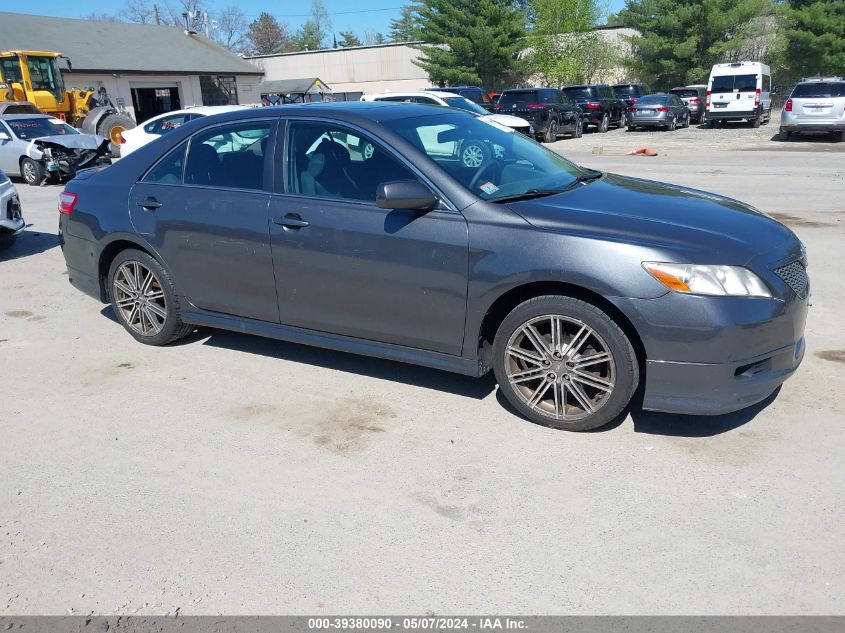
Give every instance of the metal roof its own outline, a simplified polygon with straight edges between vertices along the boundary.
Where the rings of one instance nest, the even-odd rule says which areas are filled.
[[[73,66],[73,72],[101,73],[190,74],[240,74],[263,75],[263,71],[217,44],[198,34],[187,34],[179,27],[96,21],[0,12],[0,48],[7,51],[28,50],[57,51],[69,57]]]

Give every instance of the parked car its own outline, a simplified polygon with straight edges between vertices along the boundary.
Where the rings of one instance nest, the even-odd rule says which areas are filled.
[[[391,92],[379,94],[365,95],[361,97],[361,101],[378,101],[412,103],[430,105],[435,105],[460,109],[480,116],[483,120],[502,125],[529,136],[533,136],[535,132],[530,121],[522,117],[497,113],[491,114],[476,103],[464,97],[448,92],[422,91],[418,92]]]
[[[625,103],[626,107],[636,104],[638,99],[645,95],[652,94],[652,91],[647,84],[629,83],[627,84],[617,84],[612,87],[614,95]]]
[[[610,86],[603,84],[569,86],[564,88],[563,92],[579,105],[584,115],[584,126],[593,126],[601,133],[607,132],[611,124],[617,127],[625,125],[626,121],[626,104],[614,94],[613,90]]]
[[[123,157],[168,132],[191,120],[204,116],[241,109],[249,106],[233,105],[224,106],[202,106],[173,111],[161,114],[151,118],[142,124],[122,132],[120,137],[121,155]]]
[[[782,140],[787,140],[791,134],[801,134],[807,132],[830,132],[845,141],[845,78],[838,77],[803,78],[793,89],[789,97],[785,102],[782,111],[779,133]]]
[[[758,127],[763,123],[768,123],[771,117],[771,95],[775,92],[771,85],[771,75],[769,66],[756,62],[740,62],[716,64],[712,67],[706,95],[706,116],[711,127],[729,121],[748,120],[754,127]]]
[[[456,94],[464,97],[474,102],[489,112],[493,112],[494,101],[489,94],[480,87],[470,86],[456,86],[454,87],[430,88],[425,91],[446,92]]]
[[[494,108],[497,113],[510,113],[525,118],[533,124],[535,135],[539,141],[554,142],[562,135],[567,133],[574,137],[581,137],[583,133],[583,122],[580,108],[566,95],[559,90],[551,88],[533,88],[529,89],[512,89],[503,91]]]
[[[628,108],[628,124],[627,129],[630,133],[639,127],[659,127],[673,132],[677,127],[689,127],[691,115],[685,104],[677,95],[664,93],[657,93],[641,98],[635,105]]]
[[[7,249],[16,241],[17,236],[25,227],[25,222],[22,216],[21,207],[17,191],[14,185],[6,174],[0,169],[0,251]]]
[[[677,96],[682,100],[690,112],[691,120],[696,123],[703,123],[706,119],[706,87],[690,87],[679,87],[670,89],[668,92]]]
[[[38,186],[51,177],[61,181],[73,178],[78,170],[111,163],[110,142],[97,135],[83,134],[60,119],[45,114],[13,114],[0,116],[0,168],[9,175],[22,177],[29,185]]]
[[[87,170],[68,183],[60,198],[59,237],[71,285],[111,305],[118,322],[140,343],[164,346],[202,325],[392,359],[478,377],[493,369],[502,393],[519,413],[538,423],[576,431],[599,427],[622,415],[640,384],[643,409],[717,415],[763,401],[802,361],[809,289],[803,245],[785,225],[738,201],[691,189],[585,169],[524,137],[454,108],[357,102],[296,105],[228,113],[191,121],[105,170]],[[468,168],[447,148],[478,137],[505,149],[477,168]],[[358,147],[373,144],[373,153],[351,155],[335,138]],[[255,139],[250,146],[230,142],[232,136]],[[326,384],[321,396],[332,399],[332,385]]]

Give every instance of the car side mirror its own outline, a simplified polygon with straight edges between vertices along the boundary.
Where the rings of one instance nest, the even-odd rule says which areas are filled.
[[[7,141],[11,140],[9,134],[3,131],[0,131],[0,141]]]
[[[379,208],[386,209],[405,209],[421,211],[428,211],[438,207],[439,198],[433,194],[428,187],[416,180],[396,180],[382,183],[378,185],[376,195],[376,203]]]

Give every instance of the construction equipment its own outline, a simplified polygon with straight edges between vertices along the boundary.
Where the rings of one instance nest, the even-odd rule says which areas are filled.
[[[20,50],[16,51],[0,51],[0,102],[30,102],[43,112],[61,119],[89,134],[97,134],[110,140],[112,152],[115,156],[119,155],[120,135],[124,130],[133,128],[136,124],[133,119],[116,108],[102,86],[98,91],[76,88],[66,89],[59,65],[59,59],[65,60],[69,69],[73,69],[69,59],[57,52]]]

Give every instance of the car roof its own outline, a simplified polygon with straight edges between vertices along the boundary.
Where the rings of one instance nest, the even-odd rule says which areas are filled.
[[[557,90],[553,88],[543,87],[537,87],[535,88],[529,88],[507,89],[503,91],[502,90],[502,94],[507,93],[520,93],[535,92],[539,90]]]
[[[0,119],[8,121],[9,120],[20,120],[43,119],[56,119],[55,115],[41,114],[4,114],[0,115]]]
[[[423,91],[414,91],[392,92],[377,93],[364,95],[371,98],[395,96],[396,97],[425,96],[433,96],[443,98],[454,98],[461,95],[450,92],[430,90]]]

